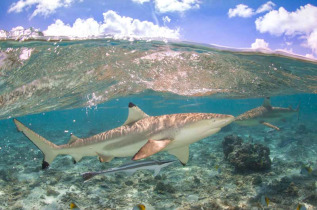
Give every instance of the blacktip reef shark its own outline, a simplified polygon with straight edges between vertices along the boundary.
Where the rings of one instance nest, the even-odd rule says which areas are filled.
[[[280,128],[270,123],[273,123],[279,120],[281,120],[291,116],[296,113],[298,114],[299,110],[299,106],[295,109],[294,110],[291,106],[287,108],[281,107],[275,107],[271,106],[271,102],[269,97],[266,97],[263,102],[262,106],[252,109],[236,117],[235,122],[243,126],[250,126],[262,124],[271,128],[273,128],[277,130],[280,130]]]
[[[83,179],[86,181],[97,175],[108,173],[110,173],[123,172],[132,174],[137,171],[146,169],[147,170],[154,170],[154,176],[158,175],[158,174],[162,168],[167,166],[175,162],[175,160],[158,161],[156,160],[144,160],[142,161],[136,161],[124,164],[118,167],[112,168],[106,170],[94,172],[87,172],[82,174]]]
[[[71,135],[69,143],[59,146],[47,140],[24,125],[15,118],[14,121],[18,130],[22,132],[28,138],[44,153],[44,159],[42,165],[43,169],[47,168],[52,162],[57,155],[71,155],[76,163],[85,156],[99,156],[100,162],[109,162],[115,157],[126,157],[133,156],[132,160],[139,160],[150,156],[161,151],[167,151],[178,158],[183,165],[187,164],[189,157],[189,145],[218,132],[223,127],[234,121],[234,116],[230,115],[206,113],[185,113],[156,116],[150,116],[145,113],[133,103],[129,103],[129,111],[128,118],[122,126],[113,129],[87,138],[81,138]]]

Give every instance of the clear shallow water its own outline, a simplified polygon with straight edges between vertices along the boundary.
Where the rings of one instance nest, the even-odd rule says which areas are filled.
[[[253,98],[265,95],[284,95],[272,97],[271,101],[273,106],[287,107],[301,105],[299,118],[295,115],[275,123],[282,130],[278,132],[262,125],[249,127],[243,127],[233,123],[218,133],[194,144],[190,145],[190,160],[185,167],[177,163],[162,169],[158,177],[154,177],[151,171],[140,171],[131,176],[122,173],[97,177],[84,184],[80,173],[93,170],[101,170],[118,166],[130,160],[130,158],[115,158],[111,163],[101,163],[94,157],[87,157],[74,165],[69,156],[61,156],[55,159],[48,170],[41,170],[42,154],[25,136],[17,131],[12,119],[0,119],[0,209],[68,209],[71,202],[75,202],[81,209],[130,209],[141,202],[149,209],[191,209],[195,208],[218,209],[238,208],[243,209],[261,208],[261,196],[268,196],[271,201],[268,207],[276,209],[296,209],[298,203],[304,204],[308,210],[316,208],[317,133],[316,128],[317,98],[315,94],[316,64],[287,58],[255,54],[237,54],[233,52],[224,52],[200,47],[176,45],[172,48],[162,43],[124,43],[89,41],[71,43],[29,42],[1,42],[2,55],[0,57],[1,75],[0,79],[1,107],[1,118],[16,117],[32,129],[49,140],[57,144],[67,144],[72,133],[79,137],[87,137],[120,126],[126,119],[128,112],[128,103],[133,102],[150,115],[159,115],[175,113],[202,112],[238,115],[262,104],[263,98]],[[240,135],[245,142],[261,143],[271,149],[272,170],[261,172],[237,173],[232,165],[223,158],[222,143],[224,137],[231,134]],[[158,51],[162,53],[154,59],[134,66],[131,61],[142,56],[152,55]],[[197,55],[200,60],[196,63],[190,59],[184,59],[184,55],[174,53],[179,51]],[[310,164],[314,173],[307,175],[299,174],[303,164]],[[163,152],[150,157],[150,159],[175,159],[175,157]],[[34,49],[28,59],[21,59],[21,48]],[[286,67],[292,71],[287,74],[281,70],[270,69],[272,64]],[[258,77],[259,83],[255,86],[246,73]],[[125,52],[140,51],[131,58]],[[16,51],[5,52],[11,46],[18,47]],[[113,70],[99,67],[112,64]],[[105,55],[115,49],[110,60]],[[259,185],[253,182],[259,177],[263,180]],[[151,82],[162,81],[157,85],[146,86]],[[237,69],[237,74],[227,71]],[[221,173],[215,168],[217,164],[221,169]],[[56,52],[51,48],[59,45]],[[311,94],[294,94],[299,92],[305,92]],[[210,93],[209,89],[220,91]],[[233,99],[239,97],[253,99]],[[120,45],[119,49],[111,47]],[[240,82],[235,83],[234,77]]]
[[[2,208],[49,209],[53,208],[67,209],[70,202],[74,202],[82,208],[117,208],[130,209],[138,203],[143,203],[150,208],[169,208],[190,209],[196,207],[215,208],[240,207],[244,209],[250,209],[257,206],[261,196],[266,194],[271,200],[271,207],[284,209],[288,207],[296,207],[297,203],[305,203],[309,208],[316,205],[308,198],[316,193],[315,187],[316,175],[305,176],[300,174],[302,164],[310,164],[314,170],[317,166],[316,117],[316,95],[292,95],[294,96],[272,97],[272,105],[286,107],[290,105],[295,107],[301,100],[301,109],[299,121],[295,115],[285,122],[280,121],[275,124],[282,129],[279,133],[263,126],[244,127],[234,124],[220,132],[190,146],[190,161],[185,167],[177,163],[162,169],[158,177],[154,177],[150,171],[140,171],[131,176],[122,173],[97,177],[85,184],[79,174],[88,171],[105,169],[118,166],[130,160],[130,158],[116,158],[110,163],[101,163],[94,157],[87,157],[74,165],[69,156],[61,156],[54,160],[49,169],[45,171],[41,170],[42,153],[22,134],[17,131],[11,119],[0,121],[0,149],[1,198]],[[92,108],[83,108],[61,111],[55,111],[20,117],[18,119],[43,136],[57,144],[67,143],[72,132],[79,137],[87,137],[121,125],[125,121],[128,109],[127,105],[131,100],[150,115],[156,115],[187,112],[207,112],[231,114],[236,115],[262,104],[262,99],[215,99],[208,97],[186,97],[174,99],[148,93],[115,99]],[[233,167],[224,159],[221,143],[224,137],[230,134],[238,134],[247,142],[261,143],[271,148],[272,169],[266,172],[244,173],[236,173]],[[283,177],[290,177],[298,189],[297,194],[287,193],[285,188],[282,192],[277,190],[282,181]],[[149,159],[176,159],[165,152],[154,155]],[[261,176],[263,183],[255,186],[251,181],[257,176]],[[299,135],[298,130],[303,124],[307,130]],[[222,171],[219,175],[214,165],[219,165]],[[157,187],[163,184],[163,188]]]

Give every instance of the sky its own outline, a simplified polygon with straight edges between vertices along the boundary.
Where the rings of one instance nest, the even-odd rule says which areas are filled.
[[[281,50],[317,59],[317,0],[306,1],[286,0],[203,0],[2,0],[0,4],[0,29],[9,31],[19,26],[26,28],[32,27],[43,31],[46,36],[63,36],[86,37],[110,34],[121,36],[150,37],[177,39],[199,43],[212,44],[234,48],[247,48],[273,50]]]

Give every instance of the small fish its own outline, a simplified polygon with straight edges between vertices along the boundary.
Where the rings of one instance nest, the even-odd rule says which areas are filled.
[[[261,197],[261,202],[262,206],[269,206],[269,202],[270,202],[269,198],[263,195]]]
[[[79,207],[73,202],[71,203],[70,204],[70,209],[77,210],[79,210]]]
[[[309,166],[303,165],[301,169],[300,174],[304,175],[308,175],[312,173],[312,169],[311,166]]]
[[[305,206],[301,204],[298,204],[297,208],[295,209],[298,210],[307,210]]]
[[[134,206],[132,210],[146,210],[146,209],[145,205],[141,204],[137,204],[139,205]]]
[[[82,174],[83,179],[86,181],[97,175],[107,173],[112,173],[121,172],[132,173],[132,174],[138,170],[146,169],[149,170],[154,170],[154,176],[155,176],[159,173],[162,168],[167,166],[175,162],[175,160],[160,161],[152,160],[146,160],[142,161],[137,161],[124,164],[118,167],[108,169],[103,171],[91,172],[87,172]]]
[[[220,166],[219,165],[215,165],[215,169],[219,172],[217,173],[220,174],[222,172]]]

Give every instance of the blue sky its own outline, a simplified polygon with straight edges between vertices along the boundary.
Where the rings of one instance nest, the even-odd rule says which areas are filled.
[[[204,0],[94,0],[6,0],[0,2],[0,28],[9,31],[17,26],[37,28],[49,35],[60,35],[87,36],[108,33],[154,37],[159,34],[168,38],[177,38],[188,41],[226,46],[236,48],[264,48],[274,50],[280,49],[299,54],[317,58],[317,1],[297,1],[275,0],[269,1],[255,0]],[[77,19],[77,24],[73,25]]]

